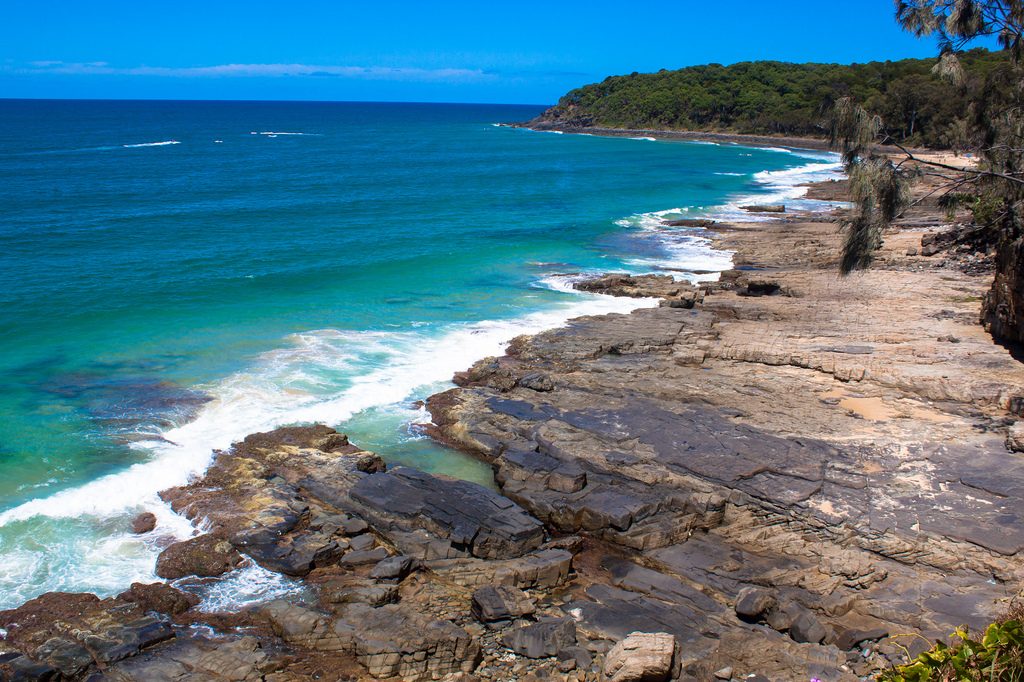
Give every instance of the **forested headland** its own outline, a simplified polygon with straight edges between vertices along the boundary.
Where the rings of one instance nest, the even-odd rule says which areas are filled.
[[[1005,53],[978,48],[959,54],[966,76],[965,89],[954,87],[934,73],[935,58],[902,60],[849,65],[809,63],[799,64],[771,61],[744,62],[726,66],[713,64],[611,77],[569,92],[542,118],[572,126],[727,132],[743,134],[777,134],[795,136],[823,136],[819,112],[837,99],[848,97],[885,121],[887,134],[901,143],[964,149],[972,147],[969,104],[985,90],[986,83],[1010,66]]]

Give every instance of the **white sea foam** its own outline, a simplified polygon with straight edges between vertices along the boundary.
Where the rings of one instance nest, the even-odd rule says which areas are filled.
[[[259,132],[260,135],[277,136],[283,135],[288,136],[322,136],[322,134],[317,133],[287,132],[268,131],[264,132]],[[254,132],[250,134],[258,134]]]
[[[148,143],[126,144],[122,147],[129,148],[148,147],[165,146],[169,145],[180,144],[180,142],[176,140],[167,140],[169,141],[154,142]]]
[[[0,514],[0,532],[13,549],[0,555],[0,609],[53,589],[87,589],[109,595],[134,581],[153,582],[155,559],[168,537],[184,540],[195,531],[188,521],[175,513],[157,496],[160,490],[186,483],[209,467],[214,449],[225,448],[248,434],[294,423],[321,422],[338,425],[366,409],[405,404],[448,387],[452,375],[482,357],[501,354],[510,338],[559,326],[574,316],[626,311],[656,304],[653,300],[615,298],[573,291],[573,296],[545,310],[506,320],[426,325],[396,332],[370,331],[314,330],[289,337],[286,346],[260,355],[250,368],[202,389],[214,397],[193,421],[163,433],[165,440],[133,444],[149,453],[149,460],[74,488],[27,502]],[[261,599],[295,589],[289,581],[270,582],[254,568],[208,591],[204,608],[214,610],[228,603]],[[136,536],[126,533],[127,519],[145,509],[158,517],[158,534]],[[551,276],[537,286],[566,293],[573,290],[564,280]],[[67,530],[69,524],[83,529],[68,547]],[[53,535],[52,547],[39,540],[45,534]],[[413,411],[409,420],[424,420],[426,415]]]
[[[630,137],[626,139],[628,139],[632,140],[649,141],[656,141],[656,138],[650,137]]]
[[[717,280],[719,271],[732,268],[732,253],[712,248],[709,240],[700,236],[700,228],[666,229],[662,222],[669,217],[703,218],[728,222],[761,222],[775,219],[777,214],[758,214],[743,210],[742,206],[785,204],[788,211],[812,210],[823,211],[845,205],[841,203],[805,199],[806,183],[840,179],[844,177],[842,166],[835,154],[810,150],[786,150],[767,147],[766,151],[781,151],[812,161],[804,165],[779,171],[764,171],[753,174],[753,181],[765,191],[735,196],[722,206],[690,206],[634,215],[616,222],[622,227],[646,232],[659,243],[661,255],[637,257],[627,262],[636,272],[645,272],[653,269],[671,270],[677,279],[686,279],[692,282]],[[720,175],[745,176],[745,173],[719,173]]]

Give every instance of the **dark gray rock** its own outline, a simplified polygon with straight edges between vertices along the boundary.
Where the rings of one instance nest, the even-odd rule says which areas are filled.
[[[418,564],[417,560],[410,556],[402,555],[400,556],[388,557],[379,562],[370,572],[370,577],[377,580],[388,581],[400,581],[406,577]]]
[[[388,550],[382,547],[370,550],[352,551],[345,553],[342,557],[340,563],[343,565],[353,566],[371,564],[376,564],[388,557]]]
[[[62,675],[73,678],[79,675],[94,662],[93,656],[87,649],[77,642],[53,636],[33,652],[35,658],[45,662],[60,671]]]
[[[331,565],[337,562],[344,552],[342,546],[327,533],[319,532],[302,532],[279,541],[265,544],[254,544],[242,547],[243,551],[264,568],[287,575],[300,576],[308,574],[313,568]]]
[[[843,651],[850,651],[863,642],[880,640],[889,636],[889,631],[885,628],[879,628],[871,630],[848,629],[843,628],[836,639],[835,643],[838,648]]]
[[[558,651],[556,656],[559,661],[570,660],[575,660],[577,667],[582,670],[589,670],[593,662],[593,658],[590,652],[585,648],[578,646],[568,646]]]
[[[342,533],[347,536],[355,536],[366,532],[369,527],[365,521],[359,518],[349,518],[342,521],[339,525],[339,527]]]
[[[531,615],[536,611],[534,601],[522,590],[509,586],[496,586],[490,585],[474,591],[472,598],[471,612],[480,622],[489,623],[501,621],[506,621]]]
[[[735,611],[738,617],[748,622],[756,622],[762,619],[767,612],[776,604],[775,597],[756,587],[747,587],[740,591],[735,604]]]
[[[362,551],[372,549],[376,546],[376,540],[372,535],[366,534],[350,538],[349,543],[349,548],[354,551]]]
[[[58,679],[59,672],[53,667],[44,663],[35,661],[25,656],[19,656],[7,662],[12,671],[11,682],[47,682]]]
[[[513,629],[504,634],[502,640],[505,645],[519,655],[534,659],[555,656],[559,650],[576,644],[576,628],[575,621],[571,618],[564,618],[541,622]]]
[[[545,533],[542,524],[513,502],[477,484],[451,478],[427,474],[413,469],[398,468],[391,471],[365,476],[351,488],[350,499],[359,504],[363,515],[371,519],[377,529],[409,532],[417,528],[423,528],[480,558],[503,559],[522,555],[538,547],[543,541]]]
[[[827,634],[826,628],[821,624],[819,620],[809,613],[805,612],[796,618],[790,626],[789,631],[790,636],[795,642],[818,644],[824,639]]]

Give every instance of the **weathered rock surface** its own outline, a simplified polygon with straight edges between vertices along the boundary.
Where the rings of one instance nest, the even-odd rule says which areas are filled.
[[[189,540],[176,543],[168,547],[160,553],[156,565],[156,575],[166,579],[178,579],[186,576],[215,577],[233,569],[241,563],[242,558],[229,542],[212,535],[201,535]]]
[[[514,652],[522,656],[533,659],[555,656],[559,651],[567,647],[576,645],[576,629],[574,620],[570,618],[558,618],[506,630],[502,637],[506,646]]]
[[[485,623],[492,623],[511,620],[530,616],[536,612],[535,600],[530,598],[528,594],[522,590],[509,586],[497,586],[489,585],[473,592],[472,598],[473,602],[472,612],[475,617]]]
[[[669,679],[673,664],[675,649],[675,641],[671,634],[659,633],[633,632],[614,646],[605,659],[603,672],[610,682],[662,682]]]
[[[131,532],[134,534],[143,534],[152,531],[156,526],[156,515],[150,512],[146,512],[137,516],[132,522]]]
[[[447,621],[429,619],[417,611],[398,605],[388,605],[376,608],[361,604],[350,604],[337,619],[279,600],[265,605],[262,610],[275,629],[286,641],[322,651],[351,651],[374,677],[400,677],[407,682],[437,679],[454,672],[472,672],[480,655],[480,647],[467,632]]]

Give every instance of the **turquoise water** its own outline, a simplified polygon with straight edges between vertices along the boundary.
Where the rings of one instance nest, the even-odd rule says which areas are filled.
[[[798,200],[797,182],[836,172],[835,158],[822,154],[701,144],[537,133],[493,125],[532,118],[541,107],[412,104],[0,101],[0,507],[0,609],[52,589],[115,592],[133,580],[151,580],[157,539],[125,535],[127,520],[147,508],[158,514],[163,535],[184,536],[190,528],[160,503],[155,493],[203,472],[212,453],[252,431],[317,420],[336,426],[392,461],[490,483],[489,468],[423,439],[415,427],[427,417],[411,403],[446,387],[452,373],[491,353],[516,334],[554,326],[574,315],[630,309],[646,303],[572,293],[573,273],[665,269],[697,280],[729,266],[730,255],[713,251],[696,231],[659,229],[659,217],[677,215],[733,217],[744,201]],[[253,574],[221,595],[229,601],[266,588],[266,576]]]

